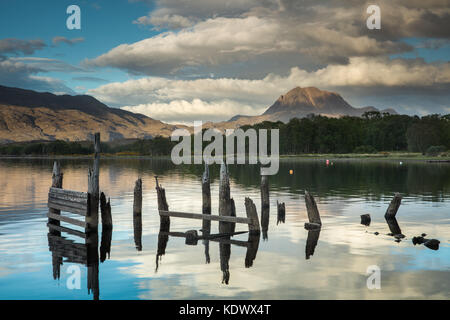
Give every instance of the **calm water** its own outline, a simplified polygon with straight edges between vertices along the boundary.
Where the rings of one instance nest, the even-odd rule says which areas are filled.
[[[363,161],[335,161],[333,167],[326,167],[325,161],[282,160],[278,176],[270,177],[270,220],[268,240],[253,241],[251,248],[231,245],[228,262],[229,282],[224,284],[218,242],[209,242],[209,263],[206,263],[205,244],[199,241],[197,246],[187,246],[184,238],[170,237],[164,249],[160,241],[160,252],[166,252],[157,260],[159,223],[154,176],[159,175],[171,210],[201,213],[201,167],[177,167],[165,160],[101,160],[100,188],[111,200],[114,225],[109,259],[99,264],[99,283],[100,299],[331,299],[450,298],[450,165],[413,162]],[[0,299],[93,299],[87,288],[87,266],[64,261],[60,268],[60,278],[55,280],[47,228],[46,207],[48,189],[51,183],[52,160],[0,160]],[[231,194],[236,204],[237,216],[245,216],[244,197],[252,197],[260,214],[259,170],[252,166],[231,166]],[[66,189],[86,191],[88,160],[61,160]],[[142,251],[136,250],[132,214],[134,181],[140,176],[143,180],[143,208]],[[305,188],[314,195],[321,213],[323,226],[320,233],[308,233],[303,226],[307,219],[303,195]],[[404,197],[397,216],[398,223],[405,238],[398,242],[392,236],[383,215],[395,192],[401,192]],[[171,218],[171,231],[178,232],[201,228],[201,220]],[[381,268],[381,290],[368,290],[366,268],[375,264]],[[68,290],[66,283],[70,275],[67,271],[71,265],[81,266],[81,290]],[[441,241],[438,251],[431,250],[422,245],[413,245],[411,238],[423,234]],[[211,169],[212,210],[215,215],[218,209],[218,166]],[[276,200],[286,202],[286,224],[276,224]],[[368,212],[373,220],[369,227],[360,224],[360,216]],[[257,248],[256,256],[251,267],[246,268],[246,255],[253,256]],[[232,238],[244,242],[249,239],[246,233]],[[212,222],[212,232],[218,232],[218,222]],[[246,225],[236,225],[236,231],[247,230]],[[78,241],[76,237],[66,237]]]

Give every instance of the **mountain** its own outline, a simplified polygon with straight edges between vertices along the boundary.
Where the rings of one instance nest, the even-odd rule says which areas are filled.
[[[90,96],[84,95],[73,96],[69,95],[56,95],[15,88],[0,86],[0,143],[39,140],[53,140],[82,141],[91,139],[94,132],[100,132],[103,141],[109,141],[122,139],[147,138],[158,135],[169,136],[172,131],[185,126],[170,125],[141,114],[137,114],[116,108],[111,108]]]
[[[379,111],[376,107],[354,108],[337,93],[323,90],[313,87],[305,87],[307,88],[296,87],[285,94],[280,96],[261,116],[236,116],[227,121],[237,125],[250,124],[263,121],[280,121],[287,122],[293,118],[300,118],[305,117],[311,114],[328,116],[329,117],[340,117],[345,115],[352,116],[361,116],[364,112],[371,111]],[[380,110],[380,112],[388,112],[393,114],[397,113],[392,109]]]

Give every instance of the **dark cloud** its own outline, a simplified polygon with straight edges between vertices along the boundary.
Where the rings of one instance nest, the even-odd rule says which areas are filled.
[[[33,54],[35,51],[40,50],[47,46],[44,41],[39,39],[33,40],[24,40],[13,38],[6,38],[4,39],[0,39],[0,54],[13,54],[17,55],[22,54]]]
[[[9,59],[0,59],[0,84],[6,86],[16,87],[41,91],[46,91],[56,93],[68,93],[72,94],[75,93],[60,80],[48,77],[39,76],[38,74],[45,71],[36,66],[30,65],[22,62]]]
[[[84,81],[100,83],[106,83],[110,81],[101,78],[93,77],[74,77],[71,79],[78,81]]]
[[[54,44],[55,46],[61,43],[65,43],[69,45],[73,45],[77,43],[84,42],[85,39],[81,37],[79,38],[68,39],[68,38],[60,36],[57,36],[52,39],[53,46]]]

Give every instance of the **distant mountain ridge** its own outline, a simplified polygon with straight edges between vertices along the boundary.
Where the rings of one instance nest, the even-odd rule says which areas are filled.
[[[341,97],[338,93],[322,90],[315,87],[305,87],[307,88],[295,87],[285,94],[280,96],[261,116],[234,116],[227,122],[237,122],[240,126],[244,122],[251,124],[263,121],[280,121],[287,122],[293,118],[302,118],[311,114],[320,115],[331,117],[352,116],[360,116],[368,111],[373,111],[388,112],[396,115],[396,111],[392,109],[385,109],[381,111],[374,107],[370,107],[356,108],[352,106]]]
[[[168,137],[175,129],[184,128],[192,132],[192,127],[167,124],[143,115],[116,108],[110,108],[93,97],[86,95],[57,95],[10,87],[0,86],[0,143],[17,142],[37,140],[50,141],[54,140],[77,141],[90,140],[95,132],[100,132],[104,141],[150,138],[159,135]],[[231,129],[246,125],[251,125],[264,121],[280,121],[287,122],[293,118],[302,118],[313,114],[331,117],[352,116],[360,116],[367,111],[380,111],[373,107],[355,108],[349,104],[337,93],[326,91],[313,87],[302,88],[296,87],[278,98],[262,115],[256,116],[237,115],[226,121],[214,123],[210,122],[204,123],[204,128]],[[381,111],[396,114],[395,110],[387,109]]]
[[[94,132],[100,132],[104,141],[139,138],[150,138],[158,135],[169,136],[173,130],[184,126],[170,125],[143,115],[115,108],[110,108],[93,97],[85,95],[74,96],[68,95],[56,95],[49,93],[43,93],[30,90],[0,86],[0,143],[39,140],[50,140],[82,141],[91,139]]]

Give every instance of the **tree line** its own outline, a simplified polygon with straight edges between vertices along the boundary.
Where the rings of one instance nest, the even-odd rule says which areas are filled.
[[[322,116],[311,115],[305,118],[294,118],[287,123],[266,121],[261,123],[241,127],[244,131],[250,128],[257,129],[279,129],[280,139],[280,154],[285,155],[320,153],[374,153],[382,151],[400,151],[419,152],[424,154],[435,155],[450,149],[450,115],[439,115],[435,114],[422,117],[375,112],[365,112],[362,117],[354,117],[346,116],[338,118],[330,118]],[[85,155],[94,153],[92,143],[82,142],[51,141],[46,142],[14,143],[0,146],[0,155],[67,155],[76,154]],[[102,153],[129,153],[154,156],[170,155],[173,147],[176,143],[165,137],[158,136],[152,139],[140,140],[120,144],[108,143],[102,143]]]

